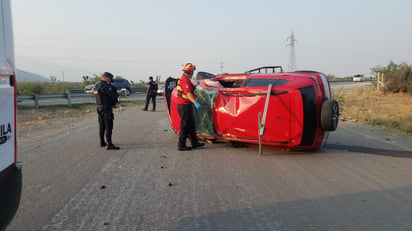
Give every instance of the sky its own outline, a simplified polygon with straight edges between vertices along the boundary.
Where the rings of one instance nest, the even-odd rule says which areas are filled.
[[[412,0],[315,0],[309,1],[297,0],[293,1],[263,0],[210,0],[206,1],[174,0],[38,0],[12,0],[16,62],[17,68],[47,77],[56,76],[59,81],[82,82],[82,76],[99,75],[107,71],[136,82],[147,81],[149,76],[161,76],[161,80],[165,80],[168,76],[180,77],[183,64],[190,62],[197,66],[197,71],[205,71],[215,74],[222,73],[240,73],[260,66],[280,65],[288,71],[290,50],[287,39],[293,32],[297,41],[294,45],[297,69],[313,70],[340,77],[362,74],[371,76],[370,68],[377,66],[387,66],[390,61],[412,65]]]

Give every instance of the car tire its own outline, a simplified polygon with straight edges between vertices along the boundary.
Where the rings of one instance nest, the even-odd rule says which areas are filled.
[[[339,118],[339,106],[337,101],[335,100],[325,100],[322,105],[321,112],[321,125],[324,130],[329,131],[334,131],[337,129]]]
[[[131,90],[130,89],[126,89],[126,96],[130,96],[131,92]]]

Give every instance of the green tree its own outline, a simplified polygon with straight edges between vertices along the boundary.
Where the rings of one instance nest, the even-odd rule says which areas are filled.
[[[101,79],[101,75],[93,74],[93,76],[83,76],[82,88],[83,87],[85,87],[87,85],[94,84],[100,81]]]

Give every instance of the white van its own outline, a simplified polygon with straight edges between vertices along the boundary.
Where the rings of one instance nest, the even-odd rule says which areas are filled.
[[[364,75],[360,74],[357,74],[353,76],[353,82],[360,82],[364,81]]]
[[[0,230],[5,229],[17,210],[20,199],[22,184],[22,179],[21,168],[17,161],[16,121],[16,80],[15,73],[14,50],[11,11],[10,0],[0,0],[0,89]]]

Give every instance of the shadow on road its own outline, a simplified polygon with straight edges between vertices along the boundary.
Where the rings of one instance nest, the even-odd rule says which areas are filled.
[[[326,143],[325,148],[341,150],[346,150],[346,151],[362,153],[369,154],[384,156],[398,157],[405,158],[412,158],[412,151],[392,150],[375,148],[367,147],[356,146],[350,145],[330,144],[327,144]]]
[[[304,199],[290,202],[270,204],[261,206],[244,208],[222,212],[213,213],[191,217],[187,217],[179,221],[175,227],[171,227],[170,230],[315,230],[319,231],[324,230],[410,230],[412,223],[410,216],[412,213],[412,205],[396,199],[400,196],[409,201],[412,201],[412,187],[402,187],[398,188],[364,192],[341,195],[311,199]]]

